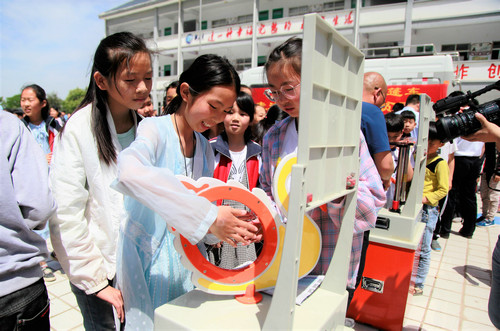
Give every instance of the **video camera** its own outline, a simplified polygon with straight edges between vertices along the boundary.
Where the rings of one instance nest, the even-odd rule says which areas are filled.
[[[500,98],[494,100],[483,104],[479,105],[475,98],[480,95],[494,89],[500,90],[500,80],[473,93],[469,91],[466,93],[446,97],[437,101],[433,106],[434,111],[439,119],[436,123],[436,127],[439,137],[442,142],[448,142],[459,136],[466,136],[478,131],[481,127],[480,122],[475,118],[474,114],[478,112],[485,116],[487,120],[500,126]],[[461,111],[461,107],[466,107],[470,107]]]

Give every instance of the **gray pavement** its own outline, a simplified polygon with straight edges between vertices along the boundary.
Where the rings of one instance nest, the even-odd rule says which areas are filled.
[[[491,283],[491,258],[500,230],[500,225],[495,225],[483,228],[478,227],[472,239],[467,239],[458,235],[458,231],[461,227],[460,223],[453,223],[453,231],[449,239],[439,239],[442,250],[432,252],[430,269],[425,286],[423,295],[414,297],[409,293],[403,330],[497,330],[490,322],[487,312],[487,305]],[[57,280],[53,282],[46,283],[51,301],[50,317],[52,330],[83,330],[82,318],[74,296],[71,291],[66,275],[60,269],[55,272]],[[354,330],[375,330],[369,326],[357,323]],[[61,268],[57,262],[52,261],[48,264],[55,269]]]

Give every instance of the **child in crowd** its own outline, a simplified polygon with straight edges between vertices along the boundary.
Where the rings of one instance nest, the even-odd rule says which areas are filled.
[[[48,164],[51,163],[54,140],[62,126],[53,118],[48,114],[50,109],[45,90],[38,85],[33,84],[24,87],[22,90],[20,104],[25,114],[21,120],[32,134],[44,153]],[[45,259],[40,264],[43,272],[45,281],[51,282],[56,280],[52,270],[48,266]],[[44,239],[48,239],[50,234],[48,224],[42,229],[34,231]]]
[[[413,138],[416,142],[416,137],[412,136],[411,134],[415,128],[417,124],[415,115],[412,111],[406,110],[400,113],[403,117],[404,121],[403,138],[409,138],[407,137]]]
[[[402,115],[391,112],[386,114],[385,113],[385,118],[391,152],[394,162],[394,172],[391,178],[391,184],[386,193],[387,202],[386,203],[385,208],[391,209],[395,191],[396,175],[398,168],[399,149],[396,143],[402,140],[403,133],[403,129],[405,125]],[[407,164],[406,176],[405,178],[406,182],[411,182],[413,175],[413,168],[409,161]]]
[[[427,158],[422,201],[423,205],[421,222],[426,223],[423,235],[419,262],[415,284],[414,295],[422,295],[425,281],[428,273],[430,263],[431,243],[439,212],[438,207],[438,202],[448,194],[449,171],[448,164],[438,155],[438,151],[444,144],[439,140],[435,124],[435,122],[430,122],[428,139]]]
[[[138,129],[136,140],[118,156],[118,178],[112,186],[127,196],[124,203],[129,216],[121,230],[117,254],[117,279],[119,287],[122,291],[126,310],[126,328],[149,330],[153,329],[153,315],[154,309],[192,290],[191,272],[184,268],[173,244],[174,236],[167,228],[171,226],[193,244],[200,242],[209,232],[214,235],[210,241],[204,240],[208,245],[223,241],[235,247],[237,242],[249,244],[258,239],[256,226],[237,217],[248,217],[248,212],[225,206],[218,207],[185,187],[175,175],[182,175],[196,179],[203,177],[212,177],[214,162],[213,152],[208,142],[200,133],[223,121],[227,113],[231,112],[240,88],[239,75],[228,61],[216,55],[199,56],[188,69],[181,74],[176,96],[168,105],[166,110],[169,115],[144,119]]]
[[[256,104],[255,107],[255,115],[253,120],[251,124],[252,126],[256,125],[266,117],[266,108],[261,105]]]
[[[242,84],[241,83],[240,90],[240,91],[246,93],[251,96],[252,96],[252,90],[249,86]]]
[[[451,190],[455,164],[454,154],[457,149],[457,146],[455,140],[445,143],[439,150],[439,155],[447,162],[449,170],[449,190]],[[441,217],[446,207],[448,199],[448,194],[442,199],[441,199],[438,205],[439,209],[438,219],[436,225],[433,236],[433,239],[431,243],[431,247],[433,250],[440,251],[441,247],[438,241],[439,236],[441,229]]]
[[[165,92],[162,109],[162,115],[166,114],[166,109],[168,104],[174,99],[177,94],[176,90],[179,84],[179,81],[175,80],[176,81],[173,81],[166,87]]]
[[[255,107],[252,97],[244,92],[240,92],[232,108],[223,120],[225,131],[215,138],[210,141],[213,150],[215,155],[215,166],[214,177],[223,181],[234,180],[241,183],[247,188],[251,190],[258,185],[259,171],[261,163],[260,153],[261,149],[260,145],[250,140],[251,136],[251,129],[250,125],[253,120]],[[212,248],[209,257],[212,262],[222,268],[229,269],[233,269],[255,260],[257,256],[255,244],[252,244],[244,246],[240,244],[235,248],[226,243]],[[238,202],[229,200],[223,200],[221,205],[228,205],[240,209],[245,209],[244,205]]]
[[[37,142],[45,153],[47,161],[50,164],[52,156],[53,145],[55,137],[61,129],[61,125],[52,117],[49,114],[49,104],[44,89],[38,85],[34,84],[23,87],[20,104],[25,114],[22,120],[34,137]]]
[[[113,281],[116,273],[116,250],[120,224],[124,222],[126,213],[123,206],[123,195],[109,187],[117,173],[116,161],[118,153],[134,140],[139,117],[134,110],[140,108],[150,92],[152,84],[152,72],[150,54],[143,40],[130,33],[123,32],[111,35],[101,41],[95,53],[89,85],[85,97],[56,140],[50,176],[51,185],[58,207],[56,215],[50,220],[51,238],[57,257],[69,279],[84,319],[84,325],[87,330],[116,330],[112,305],[116,310],[118,318],[124,322],[123,298],[120,291],[114,287]]]
[[[280,109],[275,103],[268,110],[266,116],[257,124],[252,126],[252,132],[253,138],[257,143],[262,144],[262,140],[264,136],[271,127],[277,122],[282,120],[288,116],[288,114]]]
[[[149,94],[142,106],[138,109],[137,110],[137,111],[141,116],[146,117],[151,117],[156,116],[156,112],[155,112],[153,103],[152,102],[151,94]]]
[[[404,104],[400,102],[396,103],[392,106],[392,112],[397,112],[403,109],[404,108]]]
[[[275,124],[264,137],[262,147],[262,167],[260,177],[261,186],[272,200],[271,188],[273,175],[279,160],[292,153],[296,153],[298,144],[298,134],[297,130],[299,118],[301,72],[302,39],[293,37],[280,45],[272,51],[265,65],[265,70],[270,89],[266,90],[266,96],[288,114],[289,117]],[[360,167],[356,213],[355,217],[352,250],[350,260],[347,286],[351,299],[354,292],[354,287],[359,266],[359,261],[364,231],[374,228],[378,211],[385,203],[385,195],[380,177],[370,156],[363,136],[360,131]],[[339,234],[343,203],[337,203],[329,202],[327,206],[327,213],[318,208],[311,211],[310,216],[317,222],[322,234],[322,251],[319,261],[311,274],[325,274],[329,266]]]

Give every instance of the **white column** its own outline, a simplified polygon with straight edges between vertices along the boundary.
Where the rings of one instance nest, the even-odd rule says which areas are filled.
[[[360,18],[361,0],[357,0],[356,3],[355,18],[354,37],[354,46],[359,49],[359,45],[360,43],[359,38],[360,40],[359,34]]]
[[[184,30],[183,29],[183,24],[184,20],[183,15],[182,0],[178,0],[178,40],[177,61],[177,76],[179,76],[183,71],[183,62],[182,43],[182,39]]]
[[[257,24],[259,16],[259,0],[254,0],[253,3],[253,27],[251,51],[251,66],[252,68],[257,67],[258,63],[258,58],[257,37]]]
[[[411,45],[412,23],[412,18],[413,0],[407,0],[407,2],[405,14],[405,20],[404,41],[404,53],[407,54],[411,52]]]
[[[154,25],[153,38],[156,45],[158,44],[158,40],[159,34],[158,32],[159,22],[158,8],[155,8],[154,15]],[[158,52],[155,52],[153,57],[153,61],[152,65],[153,69],[153,77],[158,79],[159,75],[159,56]],[[157,90],[155,81],[154,83],[153,81],[153,85],[151,93],[152,97],[152,101],[154,109],[156,109],[158,115],[160,108],[158,104]]]
[[[200,0],[199,3],[199,29],[198,27],[199,35],[199,39],[198,37],[199,45],[199,54],[201,54],[201,50],[202,40],[201,35],[202,37],[202,0]]]

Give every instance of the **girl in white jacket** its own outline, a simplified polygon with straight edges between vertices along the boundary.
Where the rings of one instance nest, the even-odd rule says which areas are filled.
[[[130,33],[116,33],[102,40],[95,53],[89,86],[83,101],[55,140],[50,177],[51,187],[58,206],[57,213],[50,221],[51,240],[58,259],[69,279],[84,319],[84,325],[87,330],[116,330],[112,306],[116,308],[117,316],[123,323],[124,319],[123,299],[120,291],[112,286],[116,271],[116,246],[120,224],[127,218],[123,205],[123,195],[109,187],[117,173],[116,161],[118,153],[134,140],[139,117],[134,110],[142,106],[150,92],[152,84],[152,71],[150,53],[143,40]]]

